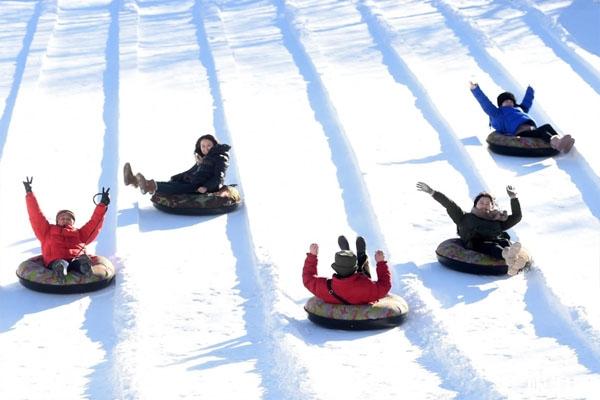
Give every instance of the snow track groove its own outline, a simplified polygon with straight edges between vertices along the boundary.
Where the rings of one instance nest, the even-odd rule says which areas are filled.
[[[274,0],[278,11],[279,26],[283,34],[283,41],[293,57],[304,79],[307,83],[309,99],[317,119],[321,124],[327,137],[333,159],[338,171],[338,178],[345,193],[352,193],[352,197],[344,197],[349,224],[360,234],[369,239],[370,248],[380,248],[390,255],[374,211],[354,151],[347,140],[345,132],[316,67],[299,39],[303,36],[297,31],[294,13],[284,0]],[[495,388],[493,383],[481,377],[468,358],[449,342],[448,334],[443,323],[437,320],[429,306],[421,297],[414,278],[405,276],[399,279],[396,272],[393,276],[394,284],[392,290],[403,296],[417,310],[402,328],[411,342],[420,347],[424,354],[420,357],[429,361],[424,363],[426,368],[436,365],[432,370],[442,378],[444,388],[458,391],[461,395],[475,395],[492,399],[501,397]],[[431,115],[431,111],[435,109],[426,95],[420,88],[417,81],[413,78],[411,87],[417,92],[417,103],[421,103],[425,113]],[[478,175],[469,172],[469,167],[459,165],[456,169],[471,177]],[[435,126],[445,126],[442,118],[435,112]],[[454,382],[470,382],[466,385],[455,385]],[[455,376],[462,376],[462,380],[454,380]],[[455,145],[454,149],[460,152],[460,147]],[[400,60],[396,58],[393,62],[400,64]],[[357,215],[363,217],[356,223]],[[469,161],[465,156],[460,159]]]
[[[301,387],[299,381],[295,378],[298,374],[293,354],[287,354],[285,349],[279,343],[276,330],[277,322],[272,314],[275,304],[274,278],[271,271],[271,266],[259,263],[249,223],[246,206],[242,205],[241,209],[227,216],[227,234],[236,258],[236,273],[239,279],[239,287],[241,296],[248,299],[244,305],[244,317],[248,338],[251,342],[249,356],[256,359],[257,368],[261,376],[265,399],[291,399],[298,395],[295,389]],[[235,155],[235,142],[230,133],[225,113],[225,109],[219,81],[219,76],[206,31],[205,24],[206,14],[210,15],[210,19],[218,21],[218,11],[209,5],[205,11],[202,0],[196,0],[192,10],[201,61],[206,71],[213,101],[213,124],[216,135],[222,142],[231,144],[233,149],[227,182],[232,183],[240,182]],[[290,385],[281,385],[276,382],[287,381]],[[237,186],[243,198],[243,187]],[[280,361],[287,360],[286,364]]]
[[[579,148],[585,148],[585,143],[580,143],[585,137],[579,135],[578,141],[569,158],[558,158],[556,164],[561,170],[569,175],[581,193],[588,207],[595,217],[600,221],[600,176],[599,163],[595,162],[592,167],[586,156],[592,160],[593,155],[584,150],[584,154],[580,153]],[[508,68],[495,68],[495,65],[501,65],[490,52],[489,48],[483,47],[482,40],[470,42],[469,46],[482,68],[502,84],[511,83],[507,88],[518,93],[523,91],[519,87],[517,77],[510,73]],[[466,19],[459,12],[453,9],[443,0],[433,0],[432,4],[437,7],[449,22],[449,27],[468,33],[458,36],[463,37],[486,37],[485,33],[472,26],[472,18]],[[556,53],[556,48],[564,48],[564,44],[555,39],[550,34],[542,35],[547,30],[541,27],[538,16],[533,21],[534,32],[541,35],[542,39],[547,38],[553,38],[544,41]],[[555,127],[559,127],[540,105],[544,100],[536,100],[531,114],[539,121],[550,123]],[[579,58],[575,55],[568,57],[559,52],[566,64],[574,68],[576,72],[581,70],[572,65],[578,65]],[[527,9],[526,17],[533,13],[532,9]],[[591,87],[597,90],[595,82]],[[498,48],[498,43],[491,47]],[[600,74],[597,70],[596,75]]]
[[[600,333],[587,322],[585,316],[585,311],[578,307],[571,307],[564,305],[548,284],[544,277],[543,268],[537,271],[541,276],[528,281],[531,290],[536,293],[543,294],[546,299],[545,305],[541,305],[541,310],[545,309],[546,316],[538,316],[542,320],[549,318],[553,315],[558,315],[565,328],[572,332],[571,338],[576,339],[572,345],[576,348],[580,358],[588,368],[599,373],[598,367],[600,360]],[[568,174],[581,193],[583,199],[591,212],[596,218],[600,218],[600,187],[596,184],[598,177],[582,155],[576,152],[571,159],[563,158],[557,158],[556,166]],[[453,10],[442,1],[435,0],[431,2],[436,6],[448,21],[448,26],[470,34],[458,35],[462,38],[482,35],[475,29],[469,29],[470,21],[465,21],[460,14]],[[481,47],[481,42],[473,42],[469,47],[473,55],[493,60],[495,58],[489,54],[486,49]],[[501,81],[516,82],[515,78],[506,70],[498,70],[494,68],[488,73]],[[489,65],[495,66],[495,62],[480,62],[480,66]],[[571,65],[573,59],[562,57]],[[541,114],[548,119],[542,109]],[[503,157],[492,155],[494,159]],[[540,20],[539,14],[534,21]],[[530,13],[535,11],[526,8]],[[542,24],[538,21],[537,26]],[[535,297],[530,300],[535,301]]]
[[[541,327],[545,325],[542,321],[552,320],[556,315],[560,316],[560,328],[542,329],[544,333],[540,335],[555,337],[558,342],[575,350],[580,362],[593,373],[598,373],[598,345],[598,333],[589,323],[584,316],[586,312],[577,307],[565,306],[547,283],[542,270],[536,270],[533,274],[540,274],[540,277],[533,277],[527,280],[527,294],[526,299],[529,311],[537,322],[536,326]],[[488,171],[487,176],[492,176],[496,167],[486,161],[482,166],[481,161],[485,155],[476,155],[480,171]],[[581,174],[576,167],[569,171],[570,176]],[[504,81],[514,81],[511,75],[506,75]],[[540,301],[539,297],[531,293],[541,294],[545,297],[544,301]],[[442,14],[447,18],[453,14],[446,11]],[[452,27],[461,26],[455,22],[448,25]],[[484,54],[480,48],[474,54]],[[390,31],[384,37],[393,37]],[[491,156],[495,159],[503,159],[498,156]],[[590,183],[586,182],[582,187],[587,187]],[[425,91],[432,92],[429,86]],[[428,79],[424,75],[423,79]],[[590,211],[594,211],[595,206]],[[561,163],[560,159],[557,164]],[[440,2],[432,2],[438,4]],[[465,30],[463,26],[461,30]],[[462,37],[466,35],[458,35]]]
[[[27,24],[25,36],[23,37],[22,46],[16,58],[16,67],[14,73],[10,91],[5,101],[4,108],[0,117],[0,159],[2,156],[4,147],[8,133],[13,112],[24,74],[33,41],[43,9],[43,2],[40,0],[35,4],[33,12]]]
[[[503,1],[507,6],[515,7],[524,13],[523,20],[532,30],[547,46],[553,50],[555,54],[573,69],[596,93],[600,95],[600,72],[584,59],[575,52],[567,43],[570,39],[569,34],[559,28],[555,22],[545,15],[529,1],[520,0],[507,2]]]

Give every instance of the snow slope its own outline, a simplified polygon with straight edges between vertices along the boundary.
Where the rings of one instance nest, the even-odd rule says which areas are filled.
[[[600,108],[600,3],[595,0],[402,0],[247,0],[243,1],[157,0],[7,0],[0,2],[0,318],[0,399],[90,398],[97,399],[233,398],[266,399],[404,398],[421,399],[593,399],[600,391],[600,170],[597,112]],[[310,242],[320,243],[320,273],[328,276],[338,234],[366,236],[369,253],[383,249],[393,273],[393,292],[405,298],[412,310],[402,327],[385,331],[351,332],[325,330],[307,321],[303,306],[309,296],[299,274]],[[38,200],[50,220],[58,209],[71,208],[82,225],[92,210],[91,196],[108,185],[113,198],[101,234],[91,250],[110,257],[119,269],[115,286],[87,295],[46,295],[23,289],[14,273],[17,264],[41,250],[28,223],[21,180],[31,175]],[[501,205],[508,208],[507,183],[518,187],[524,218],[510,233],[531,251],[537,264],[532,271],[512,278],[471,276],[450,271],[437,264],[434,248],[456,230],[440,205],[414,187],[421,179],[466,207],[481,189],[495,193]],[[209,131],[232,146],[228,183],[239,183],[245,206],[232,214],[208,217],[173,216],[156,211],[146,197],[122,184],[121,167],[126,160],[149,177],[165,180],[193,163],[192,146],[198,136]],[[491,98],[504,89],[522,96],[528,83],[537,90],[532,115],[577,138],[573,152],[550,159],[518,159],[491,154],[486,147],[487,119],[470,93],[468,81],[477,81]]]

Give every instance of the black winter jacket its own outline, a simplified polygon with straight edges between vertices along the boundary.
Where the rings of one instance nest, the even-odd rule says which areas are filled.
[[[522,219],[520,204],[517,198],[511,199],[511,213],[506,221],[492,221],[481,218],[471,213],[465,213],[458,205],[448,198],[442,193],[435,191],[432,197],[445,207],[448,214],[453,221],[457,226],[457,232],[466,248],[471,249],[474,243],[488,240],[503,239],[509,239],[510,237],[505,231],[517,224]]]
[[[171,181],[176,182],[193,183],[198,187],[203,186],[207,188],[207,192],[213,192],[217,191],[222,187],[227,169],[229,165],[229,157],[228,152],[232,146],[225,144],[215,144],[211,149],[199,165],[195,164],[190,169],[186,171],[171,177]]]

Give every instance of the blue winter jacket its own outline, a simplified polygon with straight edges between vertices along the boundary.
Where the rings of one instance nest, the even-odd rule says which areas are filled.
[[[484,111],[490,117],[490,125],[499,133],[510,136],[514,136],[519,126],[525,123],[530,123],[535,125],[535,121],[527,114],[532,105],[534,95],[534,91],[532,87],[528,85],[524,98],[519,106],[511,107],[498,107],[491,102],[483,92],[478,85],[471,90],[474,96],[477,100]]]

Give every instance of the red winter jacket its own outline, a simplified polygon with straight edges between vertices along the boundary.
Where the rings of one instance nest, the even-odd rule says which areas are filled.
[[[43,262],[47,266],[53,261],[57,259],[64,259],[68,261],[77,256],[85,246],[93,241],[97,236],[102,226],[105,214],[107,210],[107,206],[101,203],[97,205],[89,222],[79,229],[69,226],[63,227],[49,223],[41,211],[36,198],[32,192],[26,194],[27,208],[31,225],[36,236],[41,243]]]
[[[332,278],[332,288],[335,293],[351,304],[367,304],[378,300],[386,296],[391,288],[391,275],[386,261],[377,262],[377,275],[379,279],[375,282],[362,273],[356,273],[348,277],[339,279],[335,274]],[[308,252],[303,269],[303,282],[305,287],[316,296],[327,303],[338,304],[342,304],[339,300],[329,293],[327,285],[327,278],[317,276],[317,266],[318,260],[316,256]]]

